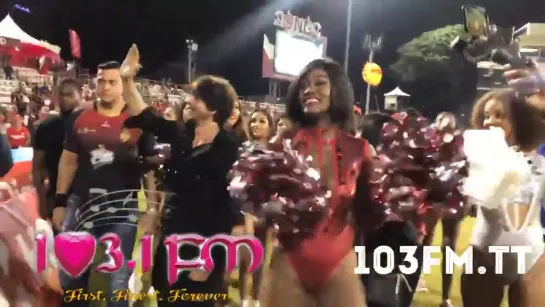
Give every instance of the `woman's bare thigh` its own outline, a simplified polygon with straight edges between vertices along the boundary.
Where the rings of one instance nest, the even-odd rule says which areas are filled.
[[[353,307],[363,307],[367,306],[364,287],[358,275],[354,274],[354,270],[357,266],[357,257],[354,252],[350,252],[343,260],[339,266],[330,277],[321,290],[317,293],[318,303],[318,307],[348,306]]]
[[[536,263],[526,274],[522,276],[519,287],[520,295],[521,307],[526,307],[541,306],[545,305],[545,254],[543,254]]]
[[[287,255],[284,252],[280,251],[273,256],[271,263],[270,269],[265,275],[265,279],[261,293],[261,301],[264,307],[317,307],[316,302],[313,296],[305,291],[299,280],[297,275],[292,266]]]

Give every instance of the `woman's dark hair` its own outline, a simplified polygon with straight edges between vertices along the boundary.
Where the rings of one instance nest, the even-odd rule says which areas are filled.
[[[281,116],[277,117],[274,124],[275,124],[276,127],[280,121],[286,119],[290,120],[289,119],[289,118],[287,114],[282,114]]]
[[[238,104],[239,116],[235,123],[230,129],[234,132],[240,137],[243,142],[248,140],[249,138],[249,134],[246,129],[245,124],[245,119],[242,108],[242,103],[241,105],[240,100]],[[236,107],[236,102],[233,107]]]
[[[331,122],[342,130],[350,133],[355,130],[353,114],[354,98],[354,94],[352,86],[347,75],[341,66],[336,62],[330,59],[316,59],[305,66],[296,80],[290,84],[286,98],[286,113],[295,125],[302,127],[309,127],[314,125],[315,121],[304,113],[302,104],[299,100],[299,93],[304,79],[312,70],[319,69],[323,69],[327,74],[330,80],[331,86],[331,103],[328,111]]]
[[[255,139],[252,132],[251,131],[250,127],[252,120],[252,115],[256,113],[260,113],[264,115],[267,119],[269,126],[269,138],[271,138],[275,135],[276,127],[275,122],[274,122],[272,117],[269,112],[265,109],[256,109],[256,110],[252,112],[249,118],[247,125],[248,136],[249,140],[253,141]]]
[[[418,109],[414,108],[407,108],[407,109],[403,111],[410,117],[423,117],[423,114]]]
[[[543,134],[544,124],[544,120],[538,109],[526,102],[525,98],[514,91],[510,89],[502,89],[489,92],[483,96],[474,104],[471,119],[471,124],[474,129],[483,129],[483,123],[485,118],[484,111],[486,104],[491,100],[497,100],[503,103],[505,115],[512,125],[514,140],[521,150],[533,150],[542,143],[544,139]]]
[[[210,111],[215,111],[214,120],[217,123],[222,127],[225,122],[231,114],[233,108],[236,100],[238,100],[238,96],[234,88],[226,79],[219,77],[208,75],[198,78],[192,85],[192,95],[197,99],[202,100]]]
[[[276,120],[274,126],[276,130],[278,126],[278,123],[282,120],[287,120],[290,122],[290,126],[288,130],[283,130],[281,134],[282,137],[286,139],[290,139],[294,136],[295,132],[295,128],[291,120],[287,114],[282,114],[282,116],[278,117]],[[276,131],[277,135],[279,132],[280,131]]]
[[[392,117],[387,114],[381,113],[371,113],[366,115],[362,119],[362,123],[360,126],[361,133],[361,137],[367,140],[373,147],[377,147],[379,145],[381,138],[382,129],[385,123],[393,121]]]
[[[182,123],[184,122],[183,115],[184,110],[187,104],[188,104],[187,100],[183,100],[182,102],[175,106],[175,111],[177,115],[178,119],[177,122]]]

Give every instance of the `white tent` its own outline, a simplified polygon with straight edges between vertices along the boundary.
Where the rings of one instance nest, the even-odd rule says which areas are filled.
[[[386,97],[391,96],[397,96],[397,97],[401,96],[406,97],[410,97],[410,95],[404,92],[398,87],[395,88],[395,89],[390,92],[389,92],[383,95]]]
[[[20,42],[34,45],[43,47],[52,51],[58,54],[60,53],[60,47],[50,44],[44,41],[41,41],[31,36],[22,30],[14,21],[9,14],[0,22],[0,37],[4,37],[19,40]]]
[[[410,95],[404,92],[398,87],[397,87],[392,91],[385,94],[384,93],[385,99],[385,108],[386,110],[397,111],[399,108],[398,104],[399,106],[398,98],[401,97],[410,97]]]

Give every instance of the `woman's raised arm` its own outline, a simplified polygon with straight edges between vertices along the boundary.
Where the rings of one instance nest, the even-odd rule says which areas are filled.
[[[125,121],[125,126],[129,128],[139,128],[150,132],[158,138],[158,142],[163,143],[175,144],[180,135],[180,131],[176,122],[167,120],[155,113],[144,101],[137,89],[135,78],[141,67],[140,63],[139,54],[137,46],[134,43],[129,50],[125,59],[122,64],[120,69],[124,88],[124,96],[129,112],[133,116]]]

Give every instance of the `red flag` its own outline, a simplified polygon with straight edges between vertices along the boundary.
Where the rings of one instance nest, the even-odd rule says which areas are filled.
[[[77,32],[71,29],[69,29],[69,36],[72,56],[77,59],[81,59],[81,51],[80,40],[79,36]]]

